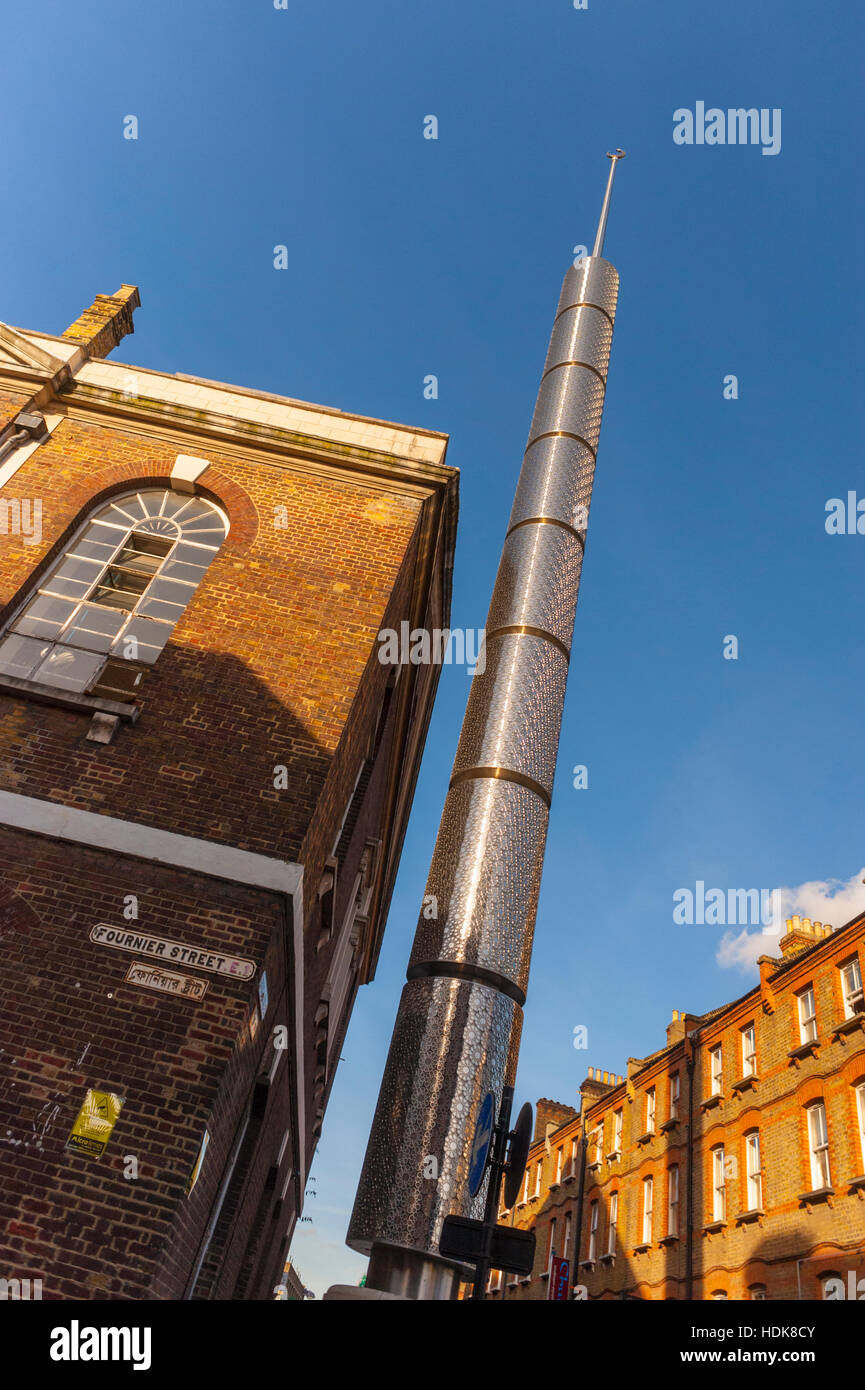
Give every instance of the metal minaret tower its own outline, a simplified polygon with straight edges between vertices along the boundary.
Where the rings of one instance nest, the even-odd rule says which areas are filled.
[[[486,1093],[514,1083],[539,889],[618,290],[618,273],[602,254],[616,163],[625,152],[615,150],[593,250],[565,276],[486,626],[486,667],[473,680],[425,893],[426,913],[437,904],[437,917],[421,912],[347,1238],[350,1246],[372,1256],[366,1283],[373,1288],[418,1298],[454,1297],[457,1281],[453,1266],[438,1255],[438,1240],[445,1215],[482,1216],[485,1185],[473,1200],[467,1190],[469,1151],[478,1108]]]

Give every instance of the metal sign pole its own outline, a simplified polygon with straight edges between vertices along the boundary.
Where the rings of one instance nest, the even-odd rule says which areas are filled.
[[[484,1300],[490,1268],[490,1252],[498,1215],[498,1208],[501,1179],[506,1166],[506,1157],[510,1126],[510,1118],[515,1088],[504,1085],[497,1124],[489,1164],[490,1171],[483,1222],[483,1243],[481,1253],[477,1263],[472,1295],[473,1300]]]

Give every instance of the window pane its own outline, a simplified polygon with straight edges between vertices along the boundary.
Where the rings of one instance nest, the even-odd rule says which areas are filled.
[[[104,515],[106,521],[118,523],[131,527],[144,518],[148,513],[140,500],[136,497],[124,497],[123,499],[110,503]]]
[[[61,578],[89,584],[95,581],[100,574],[101,566],[98,560],[92,558],[73,556],[67,556],[63,561],[50,575],[51,584],[46,583],[45,587],[52,587],[54,580]]]
[[[191,525],[204,519],[211,525],[222,523],[218,515],[209,504],[200,498],[188,498],[185,506],[178,509],[174,514],[175,519],[184,531]]]
[[[209,557],[199,564],[181,563],[174,558],[166,562],[160,572],[160,577],[182,580],[195,585],[199,582],[209,561]]]
[[[55,637],[64,623],[69,619],[76,607],[76,603],[71,600],[43,595],[39,594],[28,606],[24,612],[14,624],[15,631],[35,636]]]
[[[106,572],[93,594],[92,601],[101,605],[131,611],[149,583],[148,576],[112,566]]]
[[[171,492],[166,494],[158,512],[162,518],[176,518],[181,526],[183,516],[187,515],[187,509],[198,500],[180,493]]]
[[[98,540],[88,538],[77,541],[70,549],[70,555],[77,557],[84,557],[98,560],[102,563],[107,563],[111,558],[116,547],[118,538],[110,543],[106,543],[103,532],[102,539]]]
[[[165,602],[147,597],[139,605],[136,616],[139,614],[152,618],[160,619],[169,623],[173,626],[179,619],[183,612],[184,605]]]
[[[34,679],[46,685],[78,691],[84,690],[103,663],[104,657],[57,645],[36,671]]]
[[[51,576],[45,582],[45,591],[53,595],[60,595],[81,601],[88,595],[91,585],[87,582],[75,581],[63,577]],[[94,571],[94,575],[100,573],[98,568]]]
[[[826,1143],[826,1120],[824,1107],[821,1103],[812,1107],[809,1113],[812,1120],[814,1141],[815,1145]]]
[[[124,613],[87,604],[83,605],[74,622],[64,635],[64,640],[77,647],[83,647],[93,651],[107,651],[111,644],[112,639],[122,626],[124,619]]]
[[[171,634],[171,626],[136,615],[128,624],[121,637],[114,642],[112,650],[118,654],[123,654],[124,644],[131,638],[135,638],[137,645],[137,659],[151,665],[157,658]]]
[[[148,590],[148,598],[156,598],[185,606],[192,596],[192,591],[188,585],[175,580],[166,580],[160,576],[152,581]]]
[[[50,644],[11,634],[0,643],[0,672],[21,679],[29,678],[36,665],[50,649]]]
[[[162,559],[170,552],[173,542],[163,537],[146,535],[139,532],[133,532],[116,558],[115,564],[122,568],[147,575],[152,575],[159,569]]]
[[[224,535],[224,527],[216,516],[212,514],[187,523],[181,518],[184,538],[196,541],[218,545]]]
[[[87,539],[97,541],[115,548],[120,544],[125,533],[130,529],[131,523],[117,516],[113,519],[101,519],[93,521],[85,534]]]

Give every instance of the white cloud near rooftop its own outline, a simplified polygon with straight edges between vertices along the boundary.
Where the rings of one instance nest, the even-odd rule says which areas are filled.
[[[795,887],[783,887],[776,890],[783,920],[795,914],[839,928],[865,910],[865,865],[846,881],[837,879],[808,881]],[[754,973],[758,956],[765,954],[778,955],[779,937],[745,929],[737,933],[728,930],[722,938],[716,956],[717,963],[723,968],[737,968],[743,973]]]

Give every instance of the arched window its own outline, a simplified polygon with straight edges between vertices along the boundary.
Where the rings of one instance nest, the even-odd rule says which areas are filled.
[[[221,509],[203,497],[178,493],[166,488],[146,488],[100,503],[7,627],[0,642],[0,674],[76,692],[88,691],[117,699],[127,698],[140,679],[143,668],[154,663],[227,533],[229,521]]]

